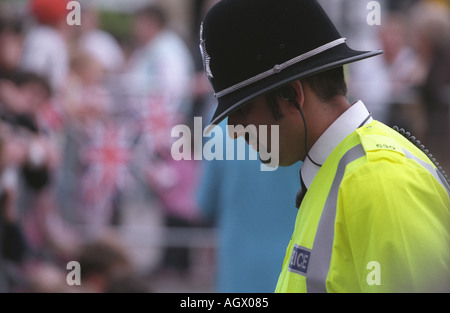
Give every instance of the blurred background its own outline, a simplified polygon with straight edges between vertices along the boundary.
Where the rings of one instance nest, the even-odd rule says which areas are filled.
[[[298,175],[301,164],[271,172],[261,171],[258,160],[196,161],[174,161],[171,156],[171,128],[178,124],[193,126],[194,117],[202,116],[204,125],[208,122],[215,105],[211,87],[205,77],[199,49],[199,26],[205,11],[218,0],[102,0],[78,1],[80,25],[76,24],[75,10],[66,10],[67,0],[0,0],[0,292],[273,292],[296,217],[295,196],[300,185]],[[380,0],[380,25],[369,25],[366,18],[374,10],[367,7],[369,0],[320,0],[351,47],[363,50],[384,49],[382,56],[346,66],[350,101],[362,99],[378,120],[404,128],[422,142],[444,168],[450,169],[450,0]],[[72,260],[80,263],[81,285],[70,285],[67,265]]]

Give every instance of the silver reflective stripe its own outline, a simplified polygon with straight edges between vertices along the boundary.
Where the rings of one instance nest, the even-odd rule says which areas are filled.
[[[414,160],[417,162],[426,169],[432,175],[433,175],[436,180],[442,184],[449,194],[450,196],[450,188],[446,180],[443,176],[439,170],[430,164],[418,158],[408,151],[404,149],[403,148],[403,153],[404,151],[406,157]]]
[[[325,283],[329,268],[331,259],[332,248],[334,239],[334,233],[337,201],[339,188],[345,172],[346,166],[353,161],[361,157],[365,156],[365,152],[361,144],[349,150],[341,159],[338,165],[336,173],[321,216],[315,237],[311,253],[308,271],[306,278],[307,292],[327,292]]]
[[[339,162],[336,173],[323,210],[319,223],[311,252],[306,279],[307,287],[307,292],[320,292],[324,293],[327,292],[326,285],[326,279],[328,275],[331,259],[333,245],[338,193],[341,182],[345,173],[346,166],[350,163],[365,155],[365,152],[361,144],[352,148],[343,156]],[[450,194],[450,189],[441,173],[432,165],[418,158],[408,151],[404,149],[405,157],[416,161],[423,167],[439,182],[443,185]]]
[[[305,53],[287,61],[281,64],[276,64],[273,68],[269,70],[259,74],[216,93],[215,94],[216,98],[219,98],[228,94],[234,91],[249,85],[272,75],[278,73],[286,68],[309,58],[346,42],[346,38],[340,38]]]
[[[441,183],[447,191],[447,192],[449,195],[450,198],[450,186],[447,181],[443,174],[438,170],[436,170],[437,173],[440,179]]]

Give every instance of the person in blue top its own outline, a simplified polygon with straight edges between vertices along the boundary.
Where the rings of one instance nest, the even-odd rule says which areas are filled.
[[[302,162],[287,168],[278,167],[275,171],[262,171],[259,159],[252,160],[248,155],[244,160],[237,160],[236,154],[234,160],[219,160],[205,161],[203,168],[203,175],[198,192],[198,199],[201,210],[204,216],[213,219],[218,230],[218,236],[216,260],[216,270],[217,278],[215,287],[217,292],[257,293],[272,292],[275,288],[285,253],[285,247],[291,236],[297,212],[295,208],[295,198],[299,184],[298,173]],[[226,121],[220,125],[225,133]],[[227,135],[223,139],[233,141]],[[237,142],[237,147],[244,146]]]

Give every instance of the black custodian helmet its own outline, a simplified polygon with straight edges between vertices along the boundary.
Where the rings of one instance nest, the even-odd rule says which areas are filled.
[[[346,39],[342,37],[323,9],[316,0],[221,0],[209,10],[202,23],[200,31],[200,48],[203,58],[205,72],[214,90],[218,105],[207,132],[215,125],[219,123],[242,105],[263,94],[276,89],[290,82],[349,63],[381,54],[382,50],[370,51],[355,51],[347,46]]]

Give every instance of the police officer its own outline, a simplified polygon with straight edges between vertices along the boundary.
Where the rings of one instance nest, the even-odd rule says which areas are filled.
[[[418,148],[419,143],[374,119],[362,101],[350,104],[346,96],[346,84],[343,73],[343,65],[381,54],[383,51],[356,51],[350,48],[316,0],[222,0],[209,11],[201,25],[200,44],[206,73],[214,89],[218,104],[207,132],[228,116],[228,125],[258,126],[265,125],[278,128],[278,142],[271,140],[269,149],[279,148],[279,166],[288,166],[304,160],[300,173],[300,189],[297,195],[298,213],[295,228],[287,249],[276,291],[283,292],[450,292],[450,211],[449,186],[444,176],[426,154]],[[249,133],[242,131],[231,136],[244,136],[249,142]]]

